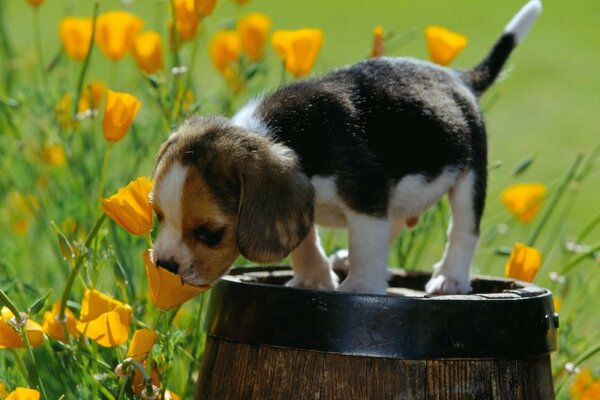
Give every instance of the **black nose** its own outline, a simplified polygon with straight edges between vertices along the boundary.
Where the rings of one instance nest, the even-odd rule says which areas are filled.
[[[156,261],[156,265],[165,269],[166,269],[171,272],[177,274],[179,265],[178,264],[178,263],[172,260],[169,260],[159,259]]]

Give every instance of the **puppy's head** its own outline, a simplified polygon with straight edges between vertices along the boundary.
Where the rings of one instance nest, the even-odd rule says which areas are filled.
[[[156,264],[179,274],[184,282],[194,285],[209,285],[226,272],[240,254],[255,262],[274,262],[284,257],[300,243],[312,226],[314,194],[308,178],[301,171],[298,160],[289,148],[235,126],[227,119],[219,117],[205,117],[188,120],[165,142],[159,152],[154,172],[154,184],[151,201],[159,221],[159,232],[151,257]]]

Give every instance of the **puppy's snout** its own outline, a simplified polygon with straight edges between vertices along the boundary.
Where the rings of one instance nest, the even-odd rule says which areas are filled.
[[[156,265],[165,269],[175,274],[179,273],[178,272],[179,264],[173,260],[169,260],[159,259],[156,261]]]

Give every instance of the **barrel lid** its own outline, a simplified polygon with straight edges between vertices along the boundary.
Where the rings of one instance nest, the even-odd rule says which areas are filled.
[[[292,277],[292,270],[287,266],[235,268],[211,289],[206,329],[208,334],[215,337],[255,345],[266,345],[298,349],[374,357],[418,359],[471,358],[475,359],[520,358],[544,355],[556,350],[556,336],[559,316],[554,312],[551,291],[525,282],[486,276],[472,276],[473,293],[468,295],[428,295],[421,291],[430,277],[429,273],[391,269],[390,288],[385,296],[290,288],[283,285]]]

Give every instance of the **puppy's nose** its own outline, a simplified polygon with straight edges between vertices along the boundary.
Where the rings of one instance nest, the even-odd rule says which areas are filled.
[[[179,265],[178,264],[178,263],[172,260],[169,260],[159,259],[156,261],[156,265],[165,269],[175,274],[177,274]]]

